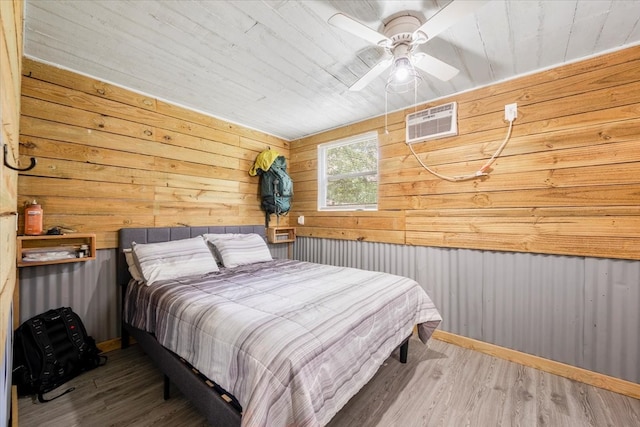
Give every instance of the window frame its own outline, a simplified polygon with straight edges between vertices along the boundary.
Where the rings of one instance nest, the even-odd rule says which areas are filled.
[[[374,131],[370,131],[365,133],[341,139],[320,144],[317,146],[318,170],[318,187],[317,210],[320,211],[378,211],[379,181],[379,141],[378,132]],[[348,174],[342,174],[329,177],[327,174],[327,153],[330,149],[369,141],[374,142],[370,140],[374,140],[376,145],[376,168],[375,173],[361,171]],[[376,179],[376,203],[368,204],[357,204],[338,206],[327,206],[326,202],[327,186],[330,180],[349,178],[354,178],[375,175]]]

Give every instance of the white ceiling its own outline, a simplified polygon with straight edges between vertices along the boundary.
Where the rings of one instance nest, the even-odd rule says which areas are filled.
[[[375,30],[381,30],[383,19],[402,11],[413,11],[428,19],[449,2],[440,0],[355,1],[295,0],[232,1],[140,0],[75,1],[25,0],[25,55],[214,116],[291,140],[385,113],[385,74],[359,93],[347,89],[383,56],[383,50],[328,24],[327,19],[337,12],[343,12]],[[422,46],[420,50],[459,68],[461,73],[446,83],[425,74],[416,98],[420,103],[611,50],[640,43],[640,0],[580,0],[512,1],[491,0]],[[414,92],[406,95],[388,94],[388,111],[397,110],[414,104]]]

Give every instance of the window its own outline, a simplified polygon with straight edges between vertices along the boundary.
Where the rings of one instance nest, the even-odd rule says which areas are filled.
[[[319,145],[318,150],[318,210],[377,210],[378,178],[378,143],[377,132],[370,132],[361,135]]]

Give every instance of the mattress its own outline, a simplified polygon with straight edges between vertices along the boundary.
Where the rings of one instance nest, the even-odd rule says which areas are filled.
[[[179,355],[238,399],[243,408],[242,426],[323,426],[371,379],[385,359],[412,333],[415,324],[421,339],[425,344],[442,319],[432,301],[417,282],[404,277],[383,273],[290,260],[274,260],[228,269],[201,277],[188,277],[146,285],[128,286],[123,319],[131,325],[154,334],[161,345]]]

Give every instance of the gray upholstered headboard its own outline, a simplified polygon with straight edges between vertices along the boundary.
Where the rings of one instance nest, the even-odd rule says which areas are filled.
[[[123,250],[131,247],[131,242],[144,243],[155,243],[176,240],[185,239],[198,236],[207,233],[255,233],[265,237],[265,229],[264,225],[245,225],[241,226],[206,226],[184,227],[162,227],[140,228],[124,228],[119,230],[119,245],[117,257],[117,279],[119,285],[124,285],[128,283],[131,277],[129,273]]]

